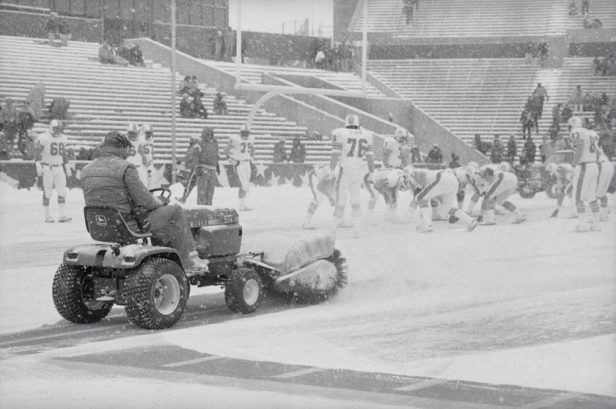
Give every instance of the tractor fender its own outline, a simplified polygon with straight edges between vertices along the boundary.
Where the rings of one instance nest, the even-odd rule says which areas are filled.
[[[162,255],[166,258],[171,258],[179,261],[179,256],[176,249],[168,247],[137,244],[132,244],[124,246],[120,246],[112,244],[89,244],[85,245],[79,245],[66,250],[63,257],[64,263],[71,265],[87,266],[118,269],[131,269],[141,264],[144,259],[151,256]]]

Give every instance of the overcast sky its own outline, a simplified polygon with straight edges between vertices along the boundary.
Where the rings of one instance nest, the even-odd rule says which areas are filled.
[[[284,23],[284,33],[294,33],[295,20],[298,28],[302,21],[308,18],[312,24],[310,28],[312,35],[318,35],[320,27],[323,35],[331,35],[333,20],[333,0],[241,0],[242,8],[242,30],[269,32],[282,32],[282,24]],[[239,0],[229,0],[229,22],[232,28],[237,28],[237,4]]]

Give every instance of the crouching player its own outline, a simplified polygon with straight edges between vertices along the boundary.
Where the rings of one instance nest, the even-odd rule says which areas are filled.
[[[573,168],[570,164],[564,163],[558,164],[552,163],[546,165],[546,171],[550,177],[555,179],[556,181],[553,187],[557,202],[556,207],[553,211],[550,217],[557,217],[562,206],[565,196],[568,196],[570,201],[574,204],[574,213],[576,216],[575,209],[575,205],[573,202],[572,191]]]
[[[334,191],[336,170],[332,171],[329,164],[325,164],[314,168],[310,172],[308,176],[308,181],[313,197],[308,207],[305,221],[302,226],[305,229],[313,229],[315,228],[312,222],[312,218],[319,206],[326,198],[332,207],[335,206],[335,200]]]
[[[378,198],[377,193],[383,196],[386,205],[385,220],[389,222],[397,222],[398,220],[396,216],[398,193],[399,190],[406,190],[406,186],[402,183],[405,172],[401,169],[393,169],[382,169],[366,175],[364,179],[365,185],[370,195],[370,199],[368,205],[368,214],[373,217],[375,206]],[[370,186],[373,185],[374,189]]]
[[[489,167],[483,169],[480,173],[477,182],[477,187],[483,191],[482,216],[484,224],[491,225],[495,224],[495,209],[496,205],[500,205],[515,215],[514,223],[521,223],[526,220],[526,216],[517,209],[515,205],[507,200],[510,196],[516,192],[518,185],[517,177],[512,173],[493,169]],[[468,213],[470,213],[477,201],[476,196],[473,196],[469,205]]]
[[[456,197],[459,186],[457,178],[451,172],[422,169],[416,169],[406,168],[403,178],[403,182],[414,191],[417,192],[411,205],[412,209],[419,208],[420,216],[420,223],[417,228],[423,232],[429,232],[433,230],[432,223],[432,210],[429,203],[433,199],[437,199],[441,202],[444,209],[449,209],[449,219],[450,223],[454,223],[461,219],[467,227],[467,231],[471,231],[477,226],[477,221],[466,213],[457,208]]]

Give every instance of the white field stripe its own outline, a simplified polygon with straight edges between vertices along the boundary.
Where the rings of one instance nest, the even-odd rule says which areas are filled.
[[[273,376],[275,378],[286,379],[304,375],[312,373],[324,371],[325,370],[321,368],[311,367],[312,368],[307,368],[300,370],[285,373]]]
[[[537,409],[547,407],[551,407],[553,404],[580,396],[579,394],[567,393],[563,393],[538,401],[530,403],[519,408],[522,409]]]
[[[414,383],[409,385],[396,388],[395,389],[395,390],[400,391],[412,391],[417,390],[436,385],[448,382],[448,380],[442,379],[430,379],[432,380],[428,380]]]
[[[179,367],[198,363],[211,361],[215,360],[222,359],[222,357],[216,356],[206,356],[208,357],[199,358],[185,361],[175,362],[167,364],[162,365],[162,367],[171,368]]]

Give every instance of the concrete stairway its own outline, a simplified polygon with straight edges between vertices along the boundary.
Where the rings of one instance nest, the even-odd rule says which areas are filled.
[[[30,89],[38,82],[44,82],[46,89],[45,103],[48,107],[54,97],[65,97],[71,99],[70,118],[66,122],[66,133],[74,149],[96,146],[107,132],[114,130],[125,131],[128,122],[152,124],[155,134],[155,158],[157,162],[168,162],[171,157],[171,75],[169,69],[153,64],[143,67],[122,67],[101,64],[98,60],[98,43],[70,42],[68,47],[51,47],[42,39],[0,36],[0,96],[12,98],[19,106],[23,103]],[[177,150],[179,157],[184,155],[190,135],[200,135],[203,126],[213,127],[222,150],[226,145],[229,136],[237,132],[241,124],[245,122],[253,106],[228,94],[227,99],[229,115],[214,115],[211,108],[216,89],[206,86],[207,79],[201,78],[201,87],[205,95],[203,101],[210,114],[208,120],[177,117]],[[306,128],[260,109],[253,122],[252,131],[257,140],[256,154],[258,160],[271,161],[273,145],[280,137],[291,138],[305,135]],[[330,155],[330,144],[326,141],[304,141],[307,149],[307,162],[320,162],[328,159]],[[47,128],[48,119],[46,115],[34,128],[35,135]],[[176,73],[178,86],[185,73]],[[177,106],[179,110],[180,95],[175,95]]]

